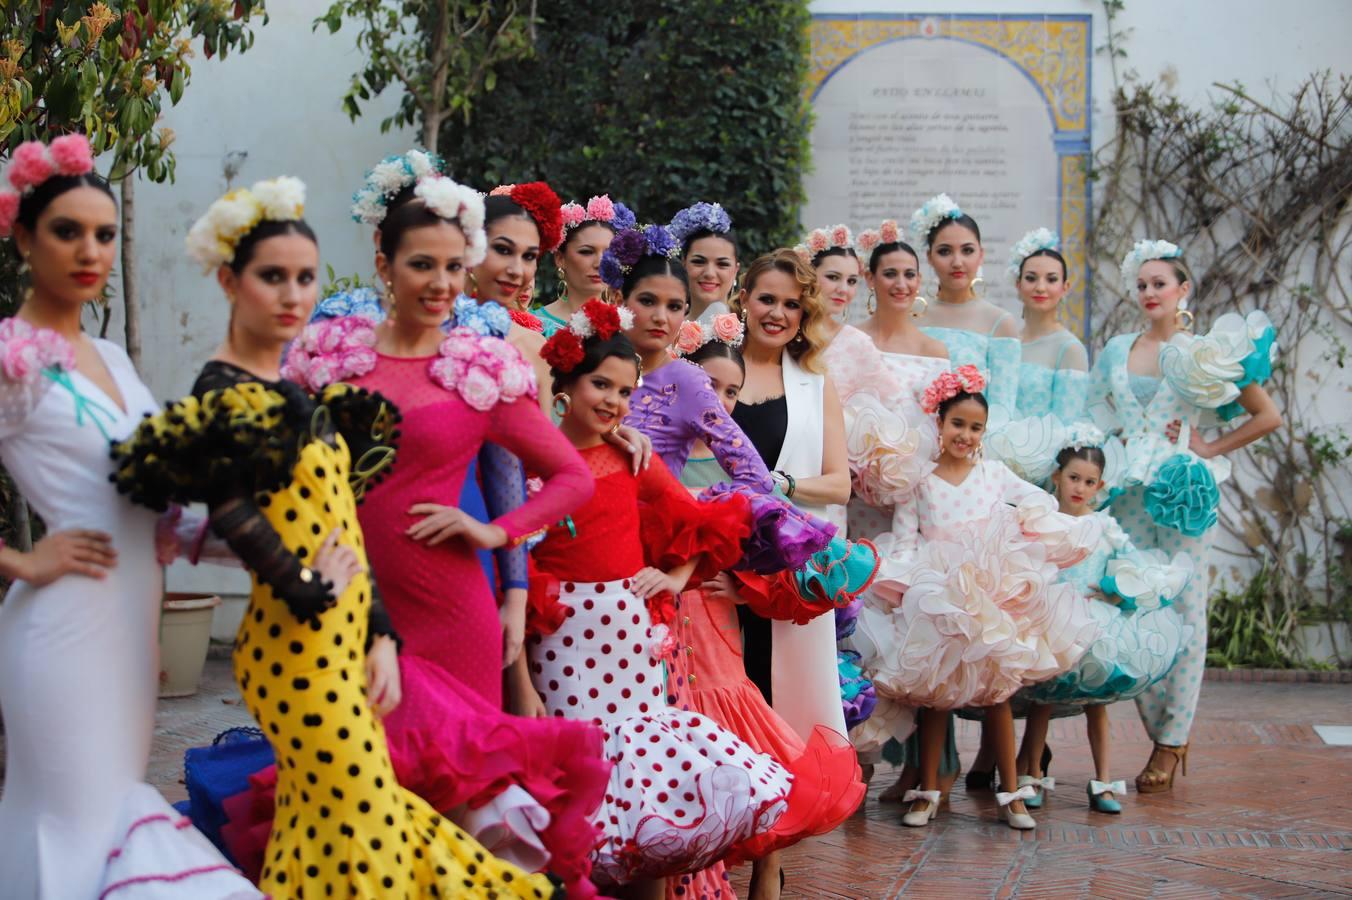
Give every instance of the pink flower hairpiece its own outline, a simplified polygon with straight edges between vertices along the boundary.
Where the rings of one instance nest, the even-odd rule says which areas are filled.
[[[942,373],[926,388],[922,397],[921,406],[925,413],[931,415],[935,414],[943,403],[961,393],[975,394],[984,390],[987,382],[975,365],[968,364],[959,367],[955,370]]]
[[[709,342],[716,340],[735,348],[742,346],[744,335],[744,326],[740,318],[734,313],[725,313],[714,316],[708,323],[688,321],[682,325],[675,343],[675,348],[680,355],[688,356]]]
[[[814,258],[830,249],[837,248],[852,249],[854,240],[849,228],[842,223],[829,228],[817,228],[808,233],[803,242],[794,247],[795,251],[810,264]]]
[[[866,257],[870,254],[879,246],[887,244],[898,243],[902,240],[900,227],[896,221],[890,219],[883,221],[877,229],[868,229],[858,235],[856,242],[856,247],[859,253]]]
[[[86,137],[81,134],[71,134],[56,138],[47,146],[38,141],[29,141],[21,144],[15,149],[0,185],[0,237],[9,237],[17,220],[22,198],[50,178],[56,176],[79,176],[93,171],[93,154]]]

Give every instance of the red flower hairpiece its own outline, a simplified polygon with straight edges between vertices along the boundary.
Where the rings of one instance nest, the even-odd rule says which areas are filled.
[[[540,233],[542,252],[552,252],[562,243],[563,225],[561,213],[561,200],[545,181],[527,183],[504,186],[492,190],[491,195],[505,195],[529,214],[534,221]]]
[[[583,359],[584,351],[581,341],[571,330],[564,328],[557,331],[545,342],[540,352],[541,356],[555,371],[565,374],[572,371]]]

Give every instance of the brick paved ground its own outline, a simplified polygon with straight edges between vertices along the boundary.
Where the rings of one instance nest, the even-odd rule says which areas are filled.
[[[889,769],[879,771],[865,809],[834,834],[810,840],[787,852],[785,897],[840,898],[933,897],[1327,897],[1352,895],[1352,748],[1326,746],[1312,728],[1316,724],[1352,724],[1352,684],[1205,682],[1188,777],[1179,779],[1173,795],[1128,796],[1121,817],[1089,813],[1083,791],[1091,766],[1082,720],[1055,720],[1050,739],[1056,754],[1052,767],[1059,789],[1039,814],[1037,831],[1019,834],[997,822],[992,795],[966,795],[959,780],[949,810],[925,830],[900,826],[898,807],[878,805],[875,795],[892,780]],[[184,747],[207,742],[220,730],[249,721],[238,704],[226,660],[210,661],[202,692],[192,698],[161,702],[150,778],[172,799],[182,799],[181,762]],[[1129,703],[1112,707],[1113,776],[1132,781],[1150,747]],[[976,726],[959,723],[959,744],[965,760],[975,752]],[[745,869],[734,880],[740,891],[745,888]]]

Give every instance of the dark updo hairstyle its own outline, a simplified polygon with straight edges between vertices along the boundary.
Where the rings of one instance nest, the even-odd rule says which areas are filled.
[[[988,401],[982,392],[974,392],[960,391],[953,396],[943,401],[938,405],[937,414],[940,421],[946,419],[949,410],[956,405],[966,400],[975,400],[984,410],[989,411]]]
[[[642,279],[651,276],[672,276],[682,283],[685,293],[687,311],[691,304],[688,276],[684,266],[679,260],[657,255],[645,255],[624,274],[621,290],[622,296],[627,299]]]
[[[294,220],[262,220],[251,230],[240,239],[235,248],[234,256],[227,265],[238,276],[250,263],[258,244],[269,238],[289,234],[300,234],[318,246],[317,237],[309,225],[302,219]]]
[[[849,247],[832,246],[815,254],[812,258],[812,265],[814,269],[820,266],[823,260],[829,257],[835,256],[848,257],[857,260],[858,258],[853,248]]]
[[[613,357],[627,360],[636,366],[636,373],[641,374],[641,363],[634,347],[623,331],[617,331],[609,338],[605,339],[595,336],[582,341],[583,357],[571,371],[562,373],[551,367],[552,391],[556,394],[576,382],[579,378],[596,371],[605,360]]]
[[[415,185],[409,185],[400,191],[387,203],[385,216],[378,228],[380,252],[389,260],[393,260],[405,234],[409,231],[448,222],[459,225],[455,220],[444,219],[428,208],[420,199],[415,197]]]
[[[690,253],[693,243],[707,237],[714,237],[723,239],[729,242],[733,249],[733,259],[737,259],[739,255],[739,247],[735,229],[731,227],[725,231],[720,232],[707,228],[701,228],[689,234],[682,243],[681,260],[687,259]]]
[[[1106,465],[1106,457],[1104,452],[1101,448],[1094,446],[1087,446],[1081,447],[1069,446],[1062,449],[1057,455],[1055,460],[1057,469],[1062,470],[1073,460],[1081,460],[1098,467],[1101,477]]]
[[[94,172],[89,172],[78,175],[55,175],[46,179],[29,193],[22,195],[16,219],[17,223],[22,225],[30,232],[35,230],[37,222],[43,212],[56,198],[69,191],[82,187],[92,187],[101,191],[116,203],[115,195],[106,179]]]
[[[1066,261],[1063,255],[1057,250],[1053,248],[1042,248],[1029,254],[1020,262],[1019,271],[1019,276],[1021,279],[1024,266],[1029,259],[1041,256],[1051,258],[1060,263],[1063,274],[1063,281],[1068,280],[1068,269]]]
[[[871,274],[876,275],[881,263],[882,258],[893,252],[901,251],[907,253],[917,260],[917,267],[919,263],[919,256],[909,244],[903,241],[896,241],[882,244],[874,248],[869,258],[868,265]]]
[[[714,339],[704,343],[696,350],[686,355],[685,359],[692,363],[697,365],[708,359],[721,358],[733,361],[739,368],[745,377],[746,370],[744,358],[739,348],[720,340]]]
[[[957,224],[971,230],[976,237],[978,243],[981,243],[981,234],[977,221],[965,212],[955,217],[946,217],[940,220],[931,228],[926,237],[926,248],[932,248],[938,233],[950,225]]]

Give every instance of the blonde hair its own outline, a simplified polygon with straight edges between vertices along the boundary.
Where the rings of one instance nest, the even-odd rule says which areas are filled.
[[[803,316],[799,333],[786,347],[786,351],[805,370],[818,374],[825,374],[820,358],[828,342],[824,329],[828,314],[822,299],[815,270],[794,250],[781,248],[757,258],[745,272],[742,291],[730,302],[731,309],[740,316],[746,311],[742,300],[751,294],[759,278],[770,271],[779,271],[791,277],[801,287],[800,300]]]

